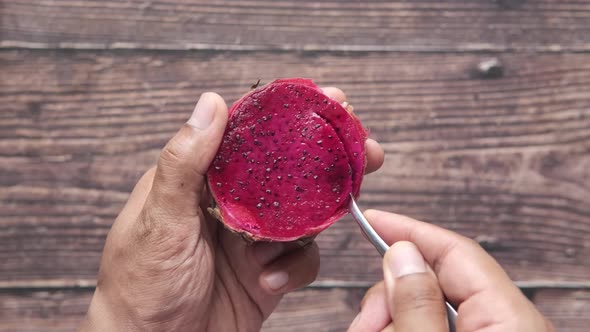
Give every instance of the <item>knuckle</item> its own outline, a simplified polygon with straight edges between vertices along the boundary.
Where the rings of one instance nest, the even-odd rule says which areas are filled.
[[[139,238],[148,239],[153,236],[158,236],[162,229],[161,225],[165,223],[162,222],[164,215],[159,208],[154,206],[150,204],[146,204],[140,213],[137,219],[137,229],[136,233]]]
[[[202,183],[204,175],[210,164],[203,162],[203,154],[198,147],[198,141],[194,136],[190,127],[185,124],[182,128],[166,145],[161,151],[157,162],[157,166],[154,178],[154,186],[164,194],[168,191],[175,194],[179,187],[183,190],[190,190],[198,188]]]
[[[151,203],[150,197],[148,197],[148,202],[140,212],[139,216],[137,217],[133,234],[135,243],[142,244],[151,245],[162,241],[169,237],[172,230],[170,226],[169,217],[163,209],[159,208],[157,204]]]
[[[134,240],[138,243],[144,243],[150,241],[153,237],[158,238],[161,230],[152,209],[144,207],[141,211],[137,219],[136,226],[134,233]]]
[[[163,149],[160,154],[158,162],[158,166],[162,167],[163,166],[177,165],[179,163],[183,161],[182,154],[182,149],[181,144],[175,140],[171,140]]]
[[[158,166],[172,166],[181,165],[188,162],[189,157],[191,153],[193,142],[191,138],[191,133],[192,129],[186,123],[181,129],[166,145],[162,150],[158,162]]]
[[[137,218],[132,240],[140,251],[151,254],[151,259],[164,261],[177,257],[191,247],[192,243],[191,233],[184,230],[171,221],[171,217],[167,213],[156,207],[144,207]]]

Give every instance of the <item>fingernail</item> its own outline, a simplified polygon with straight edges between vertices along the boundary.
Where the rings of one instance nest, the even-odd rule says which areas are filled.
[[[216,108],[216,104],[212,94],[210,93],[203,93],[200,98],[191,116],[187,122],[190,125],[199,129],[206,129],[210,125],[213,120],[215,113]]]
[[[388,261],[387,263],[396,278],[417,273],[422,273],[426,272],[426,265],[423,257],[417,248],[413,243],[403,241],[395,243],[389,250]]]
[[[283,271],[277,271],[279,272],[274,272],[269,274],[264,277],[264,280],[269,288],[273,290],[277,290],[285,286],[287,283],[289,279],[288,273],[287,273]]]
[[[253,249],[255,257],[259,264],[263,266],[271,262],[278,257],[283,253],[285,249],[285,245],[279,241],[274,243],[256,243]]]

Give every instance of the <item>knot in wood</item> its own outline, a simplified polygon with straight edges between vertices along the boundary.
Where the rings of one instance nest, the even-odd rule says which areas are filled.
[[[504,72],[503,66],[498,58],[492,58],[481,61],[477,66],[477,73],[479,77],[486,79],[493,79],[502,77]]]

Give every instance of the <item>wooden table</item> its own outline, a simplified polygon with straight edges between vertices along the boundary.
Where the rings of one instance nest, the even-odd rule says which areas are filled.
[[[0,331],[73,331],[88,307],[105,235],[136,180],[156,159],[158,151],[186,119],[201,92],[213,89],[232,103],[260,77],[264,83],[277,77],[308,76],[320,84],[344,88],[360,119],[387,151],[383,169],[365,179],[361,206],[389,210],[421,218],[475,238],[498,259],[524,291],[561,331],[586,331],[590,325],[590,1],[511,0],[381,1],[231,1],[5,0],[0,3]],[[343,331],[355,315],[365,290],[381,278],[380,259],[348,217],[319,236],[322,258],[321,275],[311,287],[288,295],[265,325],[264,331]]]

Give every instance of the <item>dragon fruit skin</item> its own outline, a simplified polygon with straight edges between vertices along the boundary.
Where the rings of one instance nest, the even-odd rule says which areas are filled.
[[[254,241],[291,241],[316,235],[348,212],[349,193],[358,196],[365,166],[364,144],[367,135],[357,118],[335,101],[324,95],[321,90],[308,79],[283,79],[274,81],[263,87],[248,93],[233,105],[229,112],[229,120],[222,143],[208,173],[208,186],[215,205],[209,211],[230,229]]]

